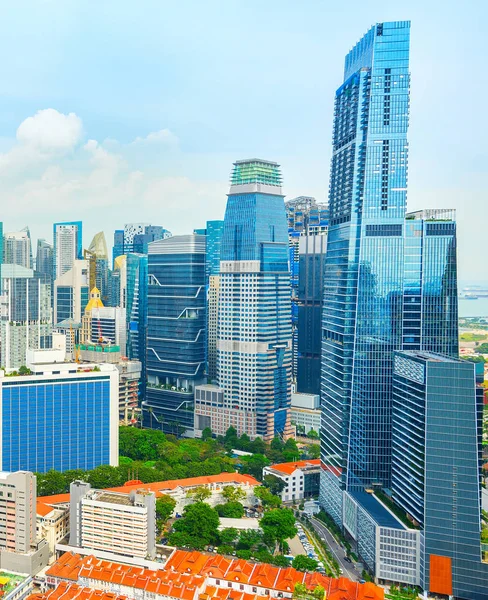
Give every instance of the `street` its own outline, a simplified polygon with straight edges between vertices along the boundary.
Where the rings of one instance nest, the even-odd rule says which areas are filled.
[[[338,562],[343,572],[343,576],[344,576],[354,581],[361,579],[361,572],[355,568],[354,563],[350,563],[343,559],[346,557],[346,553],[322,522],[312,517],[310,520],[314,527],[317,533],[325,542]]]

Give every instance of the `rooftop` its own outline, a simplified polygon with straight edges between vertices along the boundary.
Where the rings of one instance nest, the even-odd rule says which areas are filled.
[[[256,183],[275,186],[281,186],[282,182],[280,167],[277,163],[254,158],[245,160],[236,161],[231,175],[231,185],[243,185]]]
[[[289,475],[293,474],[297,469],[318,468],[320,465],[320,459],[312,459],[306,460],[293,462],[283,463],[272,465],[269,468],[282,473]]]
[[[349,493],[358,503],[362,507],[367,511],[379,526],[387,527],[397,529],[405,529],[405,526],[395,517],[379,502],[373,494],[363,491],[350,491]]]
[[[133,505],[129,496],[126,494],[104,491],[96,491],[89,496],[90,499],[105,503],[113,504],[117,504],[129,506]]]

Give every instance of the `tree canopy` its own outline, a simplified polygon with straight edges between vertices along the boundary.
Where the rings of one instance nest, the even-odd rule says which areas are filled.
[[[174,523],[173,528],[173,532],[169,538],[170,544],[178,546],[187,546],[191,548],[202,550],[206,545],[218,543],[218,529],[220,522],[217,512],[207,504],[202,502],[197,502],[184,508],[183,516]]]

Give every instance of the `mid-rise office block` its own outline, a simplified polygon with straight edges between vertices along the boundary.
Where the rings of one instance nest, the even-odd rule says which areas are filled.
[[[54,281],[54,323],[57,324],[63,321],[70,319],[81,325],[82,316],[89,300],[89,268],[88,261],[84,260],[75,260],[71,268]]]
[[[204,382],[206,330],[205,273],[205,236],[192,234],[177,236],[149,244],[148,265],[147,325],[147,356],[146,360],[147,380],[146,397],[142,404],[144,426],[162,429],[168,432],[192,432],[194,424],[194,386]]]
[[[64,353],[60,353],[58,362],[49,364],[50,357],[56,350],[43,350],[30,353],[36,362],[27,362],[31,374],[20,376],[6,376],[0,370],[0,401],[2,408],[0,423],[0,466],[3,471],[26,470],[43,473],[51,469],[62,471],[73,469],[89,470],[104,464],[118,465],[118,371],[113,365],[81,365],[64,362]]]
[[[87,250],[84,250],[84,258],[88,260],[89,266],[89,281],[90,289],[97,287],[100,291],[101,297],[104,303],[108,303],[109,293],[109,273],[108,253],[104,232],[98,232],[94,237]]]
[[[252,159],[235,162],[224,222],[221,252],[217,347],[217,372],[218,388],[201,390],[196,397],[196,431],[209,427],[216,433],[224,433],[231,424],[241,433],[270,440],[276,435],[288,435],[291,429],[289,415],[291,388],[291,314],[288,256],[288,239],[279,165],[273,162]]]
[[[142,558],[154,558],[156,554],[156,526],[155,493],[144,489],[133,491],[127,494],[108,490],[92,490],[90,484],[75,480],[70,487],[70,545],[83,548]]]
[[[75,222],[57,223],[53,224],[53,280],[55,280],[63,275],[73,267],[74,261],[83,259],[82,240],[82,221],[73,221]]]
[[[425,592],[475,600],[485,599],[488,588],[488,560],[483,561],[486,555],[480,541],[481,519],[480,497],[481,493],[480,466],[482,401],[475,384],[475,368],[472,363],[433,353],[410,351],[395,353],[393,381],[392,448],[392,498],[421,529],[422,539],[420,570],[420,584]]]

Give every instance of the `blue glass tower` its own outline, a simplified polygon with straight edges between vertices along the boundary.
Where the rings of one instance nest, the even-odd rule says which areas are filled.
[[[219,306],[217,350],[218,362],[218,381],[224,397],[224,406],[219,409],[219,431],[225,431],[231,425],[253,437],[260,436],[266,439],[289,432],[289,412],[291,388],[291,331],[287,225],[281,185],[281,172],[276,163],[254,159],[235,162],[225,216],[221,250]]]
[[[128,332],[127,333],[127,353],[129,358],[141,361],[141,378],[139,392],[140,397],[144,398],[146,386],[146,351],[147,317],[148,269],[148,255],[132,253],[126,255],[126,315]]]
[[[145,399],[142,404],[144,426],[159,429],[169,433],[178,434],[192,431],[194,424],[194,386],[204,382],[206,336],[205,267],[205,235],[183,235],[149,243],[148,266],[147,323],[147,386]]]

